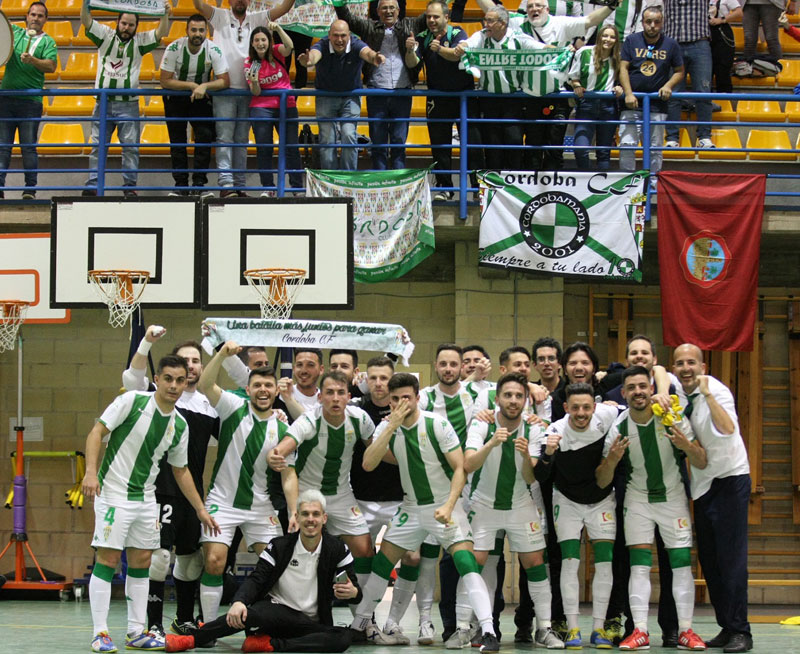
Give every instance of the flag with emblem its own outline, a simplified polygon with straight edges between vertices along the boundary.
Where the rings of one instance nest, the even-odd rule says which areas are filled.
[[[556,171],[487,171],[479,174],[482,189],[479,265],[498,268],[636,281],[640,282],[645,215],[646,211],[644,187],[648,173],[576,173]]]
[[[672,171],[659,173],[658,208],[658,238],[663,338],[664,344],[674,346],[690,342],[705,350],[752,351],[756,309],[760,244],[766,183],[766,175],[689,173]]]

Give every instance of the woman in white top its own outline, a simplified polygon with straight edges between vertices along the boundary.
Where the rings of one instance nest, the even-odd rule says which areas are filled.
[[[735,51],[734,33],[729,23],[741,21],[743,14],[739,0],[710,0],[709,15],[709,21],[711,40],[712,64],[712,70],[715,83],[714,90],[720,93],[732,93],[731,71],[733,66]]]

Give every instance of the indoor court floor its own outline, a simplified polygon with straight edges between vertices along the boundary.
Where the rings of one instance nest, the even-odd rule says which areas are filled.
[[[67,654],[90,652],[91,626],[90,607],[88,601],[21,601],[9,599],[0,593],[0,652],[11,654],[39,653]],[[777,623],[781,619],[800,614],[800,608],[785,606],[754,606],[751,615],[755,654],[800,654],[800,626],[783,626]],[[112,603],[109,624],[111,635],[120,651],[124,651],[124,641],[126,608],[124,601],[114,599]],[[516,645],[514,641],[513,606],[506,609],[501,618],[501,652],[530,651],[533,647]],[[714,637],[718,630],[709,607],[703,606],[696,612],[694,629],[702,638]],[[219,641],[215,648],[196,651],[207,652],[239,652],[243,639],[242,633]],[[416,634],[417,615],[413,603],[402,625],[414,644]],[[584,604],[580,624],[585,641],[584,649],[589,650],[588,639],[591,631],[590,608]],[[676,651],[662,648],[659,630],[654,616],[651,623],[651,652]],[[440,640],[431,647],[420,647],[415,644],[401,649],[411,654],[441,652],[446,651]],[[386,654],[390,651],[399,652],[399,648],[359,646],[348,651],[366,651]],[[344,608],[335,608],[334,619],[337,624],[349,623],[350,612]],[[383,624],[389,604],[385,600],[378,609],[378,624]],[[165,617],[174,615],[174,604],[168,601],[165,607]],[[437,606],[434,606],[434,620],[440,637]]]

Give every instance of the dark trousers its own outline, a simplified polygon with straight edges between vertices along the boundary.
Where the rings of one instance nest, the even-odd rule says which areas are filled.
[[[387,148],[386,144],[397,144],[404,146],[407,139],[412,102],[412,96],[367,96],[367,110],[369,119],[379,119],[369,122],[369,132],[372,143],[371,154],[373,168],[377,170],[396,169],[405,168],[405,147],[397,147]]]
[[[460,98],[440,97],[428,97],[426,108],[426,114],[429,121],[436,119],[444,119],[450,122],[427,122],[431,146],[444,145],[450,146],[452,142],[452,127],[454,123],[460,135]],[[452,169],[452,147],[432,147],[432,155],[435,171],[448,171]],[[484,165],[483,151],[479,148],[469,148],[468,153],[468,166],[471,171],[482,169]],[[470,122],[468,126],[468,146],[477,145],[481,143],[478,124]],[[449,187],[453,185],[452,175],[448,172],[435,172],[436,185],[442,187]],[[469,98],[467,102],[467,114],[470,119],[479,118],[479,110],[476,98]],[[477,186],[477,180],[473,172],[470,176],[472,186]]]
[[[170,143],[187,143],[187,123],[190,123],[194,134],[195,145],[194,158],[194,168],[200,170],[208,169],[210,165],[212,145],[216,139],[211,100],[190,102],[190,98],[178,96],[164,96],[164,110],[166,118],[182,118],[183,120],[167,120],[167,126]],[[174,179],[176,186],[188,186],[189,176],[187,146],[170,146],[170,153]],[[193,186],[204,186],[208,180],[206,172],[192,172],[192,182]]]
[[[351,640],[348,628],[327,626],[315,621],[298,611],[277,603],[268,598],[256,602],[248,607],[245,628],[248,633],[260,632],[270,635],[272,645],[276,651],[305,652],[343,652],[349,647]],[[242,631],[227,625],[227,615],[222,615],[194,632],[196,646],[201,647],[211,641]]]
[[[294,45],[293,56],[295,69],[294,84],[294,88],[298,89],[306,87],[308,76],[307,68],[299,64],[297,60],[298,56],[306,52],[311,46],[313,38],[311,36],[295,31],[285,30],[291,38]],[[287,70],[288,66],[291,62],[287,62]]]
[[[519,170],[522,165],[522,148],[523,131],[521,123],[523,107],[521,100],[500,95],[479,98],[479,107],[482,118],[489,119],[490,122],[481,123],[480,133],[482,142],[486,145],[485,156],[487,168],[497,170]],[[520,147],[511,149],[500,149],[489,147],[494,145],[515,145]],[[501,123],[492,123],[493,119],[510,121]]]
[[[722,93],[729,93],[733,92],[731,73],[735,55],[735,48],[734,37],[731,26],[727,24],[710,27],[711,39],[712,65],[712,73],[714,81],[714,91]]]
[[[748,510],[751,488],[751,477],[747,474],[713,480],[710,490],[694,502],[694,512],[698,558],[706,578],[710,599],[714,608],[718,624],[723,628],[735,633],[750,633],[747,610],[748,588],[748,570],[747,566],[748,544]]]
[[[559,170],[563,168],[563,144],[567,126],[566,122],[549,122],[557,120],[565,120],[569,117],[571,109],[568,101],[543,97],[526,99],[524,117],[526,121],[534,120],[547,122],[530,123],[526,122],[524,126],[525,142],[525,152],[524,167],[529,170]],[[559,146],[559,149],[544,149],[540,147],[549,145]]]
[[[38,175],[38,156],[36,147],[39,124],[39,120],[23,120],[27,119],[40,119],[43,111],[43,103],[20,98],[5,96],[0,103],[0,144],[0,174],[0,187],[5,186],[6,172],[10,165],[14,136],[18,132],[22,155],[23,166],[25,170],[24,179],[26,187],[36,187]]]

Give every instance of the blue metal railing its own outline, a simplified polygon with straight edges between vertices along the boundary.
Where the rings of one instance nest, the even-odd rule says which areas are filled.
[[[110,147],[165,147],[174,146],[195,147],[203,144],[191,142],[181,143],[111,143],[102,138],[106,131],[109,96],[173,96],[190,94],[156,88],[126,89],[47,89],[41,90],[19,91],[0,91],[0,103],[4,96],[97,96],[97,120],[101,137],[98,144],[97,187],[98,196],[124,187],[107,184],[109,173],[121,173],[123,169],[107,167],[107,156]],[[303,123],[339,122],[339,118],[326,119],[309,116],[287,117],[288,96],[399,96],[454,97],[454,93],[429,90],[395,90],[361,89],[350,94],[325,92],[312,89],[288,89],[263,93],[279,97],[278,143],[274,146],[277,150],[277,167],[264,172],[277,173],[276,185],[271,187],[245,186],[242,190],[275,190],[278,196],[301,189],[286,186],[284,175],[303,171],[287,168],[286,139],[287,128],[293,125],[299,131]],[[468,154],[470,150],[488,146],[469,142],[468,129],[470,125],[516,123],[521,121],[489,118],[468,118],[467,103],[470,98],[479,98],[488,95],[480,91],[467,91],[456,94],[460,97],[460,114],[457,120],[461,139],[457,146],[410,143],[385,145],[413,151],[418,148],[458,148],[457,169],[431,171],[458,176],[458,184],[441,190],[459,192],[459,216],[466,217],[470,192],[478,189],[469,186]],[[643,168],[649,169],[652,153],[666,148],[649,145],[653,125],[677,125],[681,127],[709,125],[714,129],[745,127],[781,128],[800,128],[800,123],[720,121],[715,119],[709,123],[657,121],[652,119],[651,100],[656,94],[638,94],[642,111],[642,146],[612,146],[616,150],[643,150]],[[726,94],[680,93],[672,96],[679,100],[756,100],[791,103],[800,101],[800,96],[785,94],[744,93]],[[180,121],[242,121],[236,118],[214,118],[139,116],[128,120],[142,123]],[[518,150],[522,148],[553,149],[581,149],[594,150],[596,146],[556,145],[544,146],[492,145],[492,149]],[[58,116],[46,115],[41,118],[19,119],[40,122],[94,122],[92,116]],[[217,168],[176,170],[169,168],[137,168],[140,172],[159,173],[219,172]],[[68,191],[84,190],[85,186],[52,184],[37,187],[43,190]],[[270,146],[262,144],[216,142],[211,147],[249,148]],[[743,152],[775,152],[775,150],[743,147],[720,149],[720,153]],[[449,119],[430,119],[412,116],[408,119],[409,125],[436,122],[454,123]],[[767,195],[783,197],[800,197],[800,184],[795,191],[768,191]],[[558,121],[550,120],[527,120],[522,122],[552,124],[556,122],[577,124],[576,119]],[[771,179],[800,179],[800,174],[769,174]],[[296,147],[307,152],[327,145],[300,143]],[[139,185],[139,190],[156,191],[175,187]],[[39,168],[39,173],[65,173],[63,168]],[[245,90],[226,90],[221,95],[251,95]],[[260,170],[250,168],[225,171],[233,173],[254,173]],[[69,168],[70,173],[92,173],[90,168]],[[588,94],[584,97],[611,99],[611,94]],[[64,145],[59,143],[38,143],[38,149]],[[349,145],[339,143],[338,148],[365,148],[364,144]],[[574,98],[573,93],[562,93],[547,97],[560,98]],[[777,151],[797,156],[800,150],[791,148]],[[361,116],[357,123],[368,124],[377,119]],[[23,173],[24,168],[9,168],[7,173]],[[697,148],[673,148],[674,152],[693,151]],[[24,186],[7,186],[7,190],[24,190]],[[250,123],[268,119],[249,118],[243,119]],[[523,99],[529,97],[520,93],[510,97]],[[208,189],[221,189],[211,184]]]

